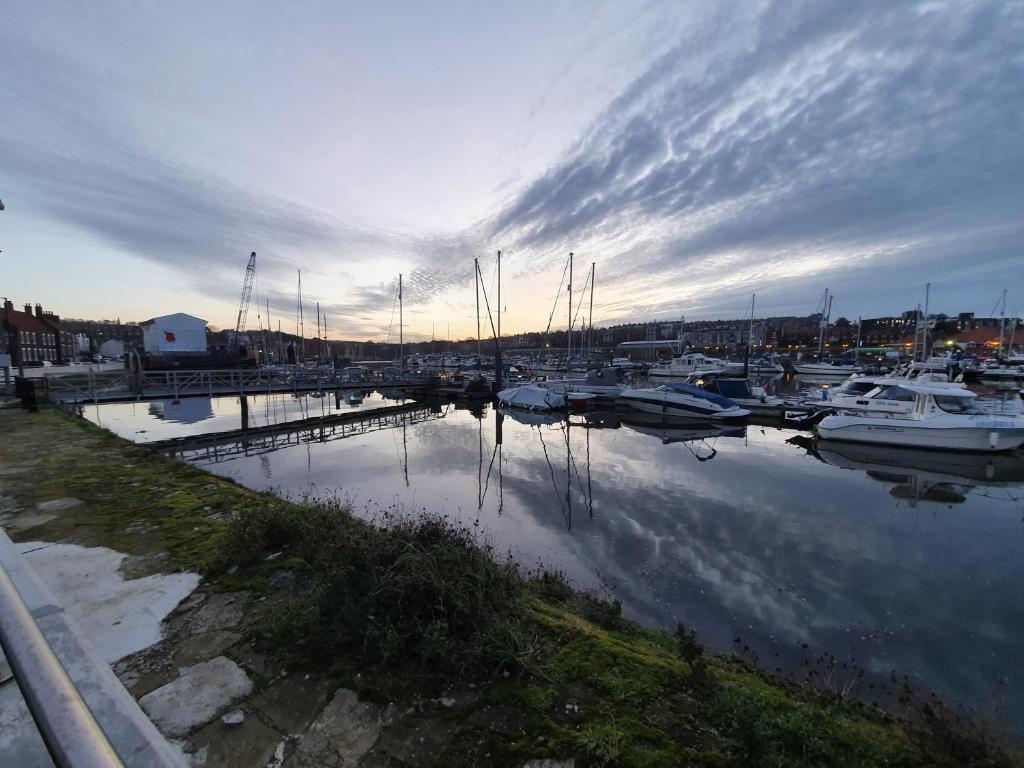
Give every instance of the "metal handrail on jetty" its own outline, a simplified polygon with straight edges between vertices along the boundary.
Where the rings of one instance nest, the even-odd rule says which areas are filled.
[[[80,374],[47,374],[42,377],[44,393],[51,401],[66,403],[93,403],[182,397],[310,392],[373,387],[400,387],[404,389],[415,389],[426,385],[426,379],[409,375],[389,376],[377,371],[361,381],[352,381],[337,369],[295,367],[272,369],[210,369],[153,371],[145,370],[125,370],[105,372],[90,371]]]
[[[54,763],[60,768],[121,768],[123,763],[70,678],[29,611],[4,565],[0,562],[0,643],[25,701]]]

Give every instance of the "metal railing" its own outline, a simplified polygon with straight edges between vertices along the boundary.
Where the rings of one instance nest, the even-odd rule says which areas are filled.
[[[408,375],[394,376],[375,374],[366,382],[350,382],[340,371],[296,368],[280,370],[256,369],[207,369],[193,370],[88,372],[80,374],[49,374],[42,377],[46,395],[59,401],[93,402],[150,398],[234,394],[255,394],[291,391],[295,392],[364,387],[417,387],[426,384],[426,378]]]
[[[25,701],[54,763],[60,768],[124,768],[121,760],[36,623],[4,566],[0,563],[0,643]]]

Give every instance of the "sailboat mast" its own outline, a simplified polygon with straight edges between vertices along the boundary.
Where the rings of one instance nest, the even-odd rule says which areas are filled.
[[[926,292],[924,310],[924,322],[922,330],[922,361],[928,360],[928,338],[929,316],[930,290],[930,283],[926,283]]]
[[[567,345],[566,370],[568,375],[570,369],[571,349],[572,319],[572,294],[573,272],[573,252],[569,253],[569,272],[568,295],[568,308]]]
[[[267,342],[266,346],[267,350],[266,361],[269,365],[269,353],[272,346],[273,338],[273,333],[271,317],[269,305],[269,299],[266,300],[267,324]]]
[[[299,315],[299,323],[301,354],[301,360],[304,364],[306,358],[305,353],[304,323],[303,308],[301,285],[301,268],[298,272],[298,293]]]
[[[316,354],[318,362],[322,356],[321,318],[320,310],[318,301],[316,301],[317,321],[317,349]]]
[[[753,339],[754,319],[755,305],[756,293],[752,293],[750,322],[748,334],[748,348],[752,345]]]
[[[477,364],[478,372],[478,376],[482,374],[482,349],[480,329],[479,292],[479,272],[478,259],[474,258],[475,289],[476,317],[476,330],[478,353],[478,360]]]
[[[1000,321],[999,341],[997,353],[997,357],[1001,360],[1003,356],[1003,344],[1005,325],[1006,301],[1007,295],[1007,291],[1004,287],[1001,300]]]
[[[593,352],[593,325],[592,321],[594,293],[596,270],[596,262],[592,262],[591,277],[591,285],[590,300],[588,324],[589,326],[587,334],[587,354],[588,362]]]
[[[400,370],[404,370],[404,342],[403,311],[402,280],[402,273],[399,274],[398,289],[398,295],[400,315],[399,329],[400,343],[399,357],[400,359]]]
[[[501,252],[499,248],[497,252],[497,332],[498,340],[497,338],[498,347],[500,350],[501,330],[501,316],[502,312],[501,299]]]
[[[861,338],[861,334],[862,318],[858,316],[857,327],[857,332],[855,341],[854,360],[855,364],[859,359],[859,347]]]
[[[823,353],[825,332],[827,328],[827,314],[826,316],[829,300],[829,289],[826,287],[822,302],[822,314],[819,326],[819,338],[818,359],[821,360]]]

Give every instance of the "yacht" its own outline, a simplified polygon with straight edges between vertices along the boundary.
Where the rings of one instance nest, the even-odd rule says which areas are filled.
[[[585,376],[581,376],[547,380],[539,384],[555,393],[567,396],[571,393],[585,393],[592,394],[601,399],[613,400],[620,395],[625,385],[625,378],[622,371],[616,367],[607,367],[599,369],[593,369],[586,372]]]
[[[785,370],[784,366],[768,356],[762,356],[755,359],[751,359],[748,364],[747,370],[752,373],[783,374]]]
[[[655,388],[625,388],[616,402],[642,412],[662,415],[668,417],[701,421],[727,422],[744,420],[750,415],[750,411],[742,408],[732,401],[693,385],[681,383],[668,383]]]
[[[807,363],[798,362],[792,364],[793,370],[798,374],[804,375],[825,376],[848,375],[855,373],[859,373],[862,369],[860,365],[851,361],[819,361]]]
[[[1024,365],[1015,365],[1003,364],[999,361],[995,359],[988,359],[981,368],[979,374],[981,379],[986,380],[1012,381],[1017,380],[1024,379]]]
[[[976,395],[968,390],[934,383],[901,382],[895,385],[907,391],[898,397],[910,398],[911,406],[909,412],[894,409],[890,412],[839,409],[839,413],[825,417],[815,428],[822,439],[910,447],[987,452],[1012,450],[1024,444],[1024,418],[1016,416],[992,415],[980,411],[974,404]]]
[[[670,362],[651,367],[647,374],[652,377],[662,377],[685,378],[695,373],[713,372],[724,373],[730,370],[730,365],[721,359],[708,357],[700,353],[688,353],[673,358]]]

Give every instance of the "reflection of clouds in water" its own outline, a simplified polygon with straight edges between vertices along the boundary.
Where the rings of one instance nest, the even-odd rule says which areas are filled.
[[[726,649],[737,635],[763,653],[781,652],[777,663],[796,669],[800,662],[799,642],[840,655],[853,654],[860,665],[886,675],[891,668],[921,676],[944,691],[977,703],[986,699],[993,680],[1024,662],[1015,627],[1024,626],[1024,608],[1009,589],[1024,577],[1021,549],[1024,532],[1019,513],[1002,502],[972,497],[957,507],[896,505],[885,486],[856,471],[826,465],[785,440],[793,433],[751,428],[746,439],[718,439],[716,459],[700,464],[682,444],[663,446],[659,439],[629,430],[590,430],[590,474],[594,495],[594,519],[587,509],[586,430],[573,426],[572,530],[566,530],[566,436],[561,426],[531,427],[504,420],[501,473],[504,507],[499,516],[498,465],[492,465],[484,509],[478,514],[478,471],[486,475],[494,447],[495,427],[492,415],[481,424],[462,411],[438,421],[410,425],[406,431],[410,487],[404,485],[401,436],[393,430],[311,447],[312,469],[307,469],[307,445],[273,453],[273,484],[297,492],[314,484],[321,490],[340,488],[358,503],[443,511],[471,526],[477,519],[500,553],[512,549],[521,563],[561,567],[582,586],[607,585],[633,618],[670,628],[679,619],[697,628],[707,643]],[[222,470],[262,488],[267,478],[241,460]],[[1024,711],[1019,694],[1015,711]]]

